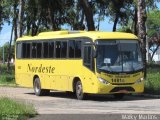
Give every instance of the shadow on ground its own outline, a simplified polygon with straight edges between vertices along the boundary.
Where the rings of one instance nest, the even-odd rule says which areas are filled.
[[[91,94],[93,95],[89,94],[88,94],[85,100],[90,101],[88,100],[93,101],[98,101],[102,102],[107,101],[130,101],[143,100],[158,99],[160,98],[149,97],[145,97],[140,95],[133,95],[129,94],[125,95],[123,99],[117,99],[112,95],[103,95],[105,94],[101,95],[99,95],[95,94],[97,95]],[[69,92],[70,93],[66,92],[63,92],[51,91],[49,95],[41,96],[42,97],[47,97],[45,96],[50,97],[64,98],[69,99],[76,99],[75,95],[74,94]],[[36,95],[33,93],[23,93],[25,94]]]

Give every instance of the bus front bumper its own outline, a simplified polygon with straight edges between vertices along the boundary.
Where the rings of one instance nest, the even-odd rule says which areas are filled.
[[[100,94],[106,94],[121,93],[126,93],[124,94],[131,93],[142,93],[144,90],[144,81],[140,83],[136,83],[128,85],[113,85],[109,83],[110,84],[104,84],[100,83],[98,86],[98,90],[97,93]]]

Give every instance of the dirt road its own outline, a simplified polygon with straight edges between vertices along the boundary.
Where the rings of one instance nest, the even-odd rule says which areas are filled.
[[[130,96],[125,96],[124,99],[120,100],[116,100],[111,96],[104,95],[98,96],[89,96],[88,99],[83,101],[77,100],[72,96],[68,96],[66,93],[62,92],[50,92],[52,93],[48,96],[44,96],[40,97],[35,96],[33,92],[33,89],[25,88],[4,87],[0,87],[0,96],[5,96],[20,100],[25,100],[23,101],[28,102],[34,105],[39,114],[109,114],[122,113],[127,114],[125,113],[134,114],[160,114],[160,99],[151,98],[147,98]]]

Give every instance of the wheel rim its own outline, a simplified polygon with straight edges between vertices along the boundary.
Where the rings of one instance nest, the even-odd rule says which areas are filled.
[[[40,85],[36,82],[35,83],[35,92],[38,93],[40,89]]]
[[[77,97],[81,97],[82,96],[82,92],[83,92],[81,83],[78,83],[77,88]]]

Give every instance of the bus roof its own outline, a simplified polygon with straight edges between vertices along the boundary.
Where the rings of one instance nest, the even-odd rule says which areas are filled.
[[[93,41],[97,39],[133,39],[131,40],[136,39],[138,39],[135,35],[130,33],[116,32],[110,32],[94,31],[54,31],[52,32],[44,32],[40,33],[36,36],[24,36],[20,38],[17,39],[17,41],[35,40],[42,40],[49,39],[64,38],[70,38],[83,37],[87,37],[93,39]]]

